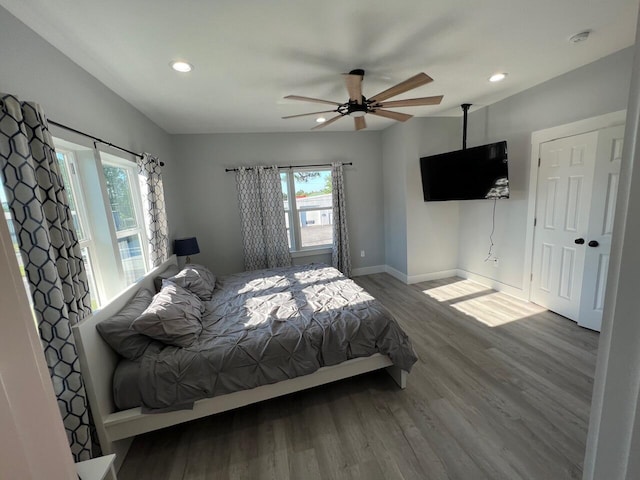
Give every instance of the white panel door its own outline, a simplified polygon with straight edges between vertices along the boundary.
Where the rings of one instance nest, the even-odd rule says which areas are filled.
[[[586,243],[585,237],[589,226],[590,196],[593,184],[598,136],[598,131],[541,143],[536,206],[536,224],[534,230],[533,268],[531,286],[531,300],[562,315],[577,321],[580,310],[580,295],[583,279]]]
[[[621,161],[624,126],[617,126],[598,131],[598,139],[595,170],[588,227],[586,234],[585,262],[579,315],[577,320],[578,324],[594,330],[600,331],[610,251],[616,199]]]

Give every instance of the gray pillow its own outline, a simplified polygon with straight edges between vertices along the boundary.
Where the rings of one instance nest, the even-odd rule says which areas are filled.
[[[121,356],[131,360],[135,360],[143,355],[148,347],[156,342],[147,336],[141,334],[131,329],[132,322],[151,304],[153,293],[147,289],[143,289],[138,291],[134,297],[128,302],[126,306],[115,315],[98,323],[96,327],[99,333],[109,346]]]
[[[153,297],[152,302],[142,314],[134,320],[131,326],[137,332],[169,345],[181,347],[188,347],[197,339],[202,330],[201,320],[203,305],[200,299],[195,295],[179,286],[165,280],[161,291]]]
[[[201,265],[193,264],[187,264],[180,272],[166,280],[186,289],[198,296],[201,300],[206,301],[211,300],[215,286],[216,278],[207,268]]]
[[[171,264],[173,265],[168,266],[167,269],[154,278],[155,293],[159,293],[162,288],[163,279],[164,280],[173,276],[177,274],[180,270],[177,265]]]

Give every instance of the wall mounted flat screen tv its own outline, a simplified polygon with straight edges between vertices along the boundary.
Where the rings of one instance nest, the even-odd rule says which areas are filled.
[[[424,201],[466,200],[481,199],[509,198],[509,188],[507,154],[507,144],[506,141],[420,158]]]

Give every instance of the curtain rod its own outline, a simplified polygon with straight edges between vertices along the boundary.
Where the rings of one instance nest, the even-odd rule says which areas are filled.
[[[281,169],[304,168],[309,167],[323,167],[332,166],[332,164],[315,164],[311,165],[297,165],[279,166],[276,168]],[[225,172],[234,172],[239,170],[239,168],[227,168],[226,167]],[[352,162],[344,162],[346,163],[341,163],[341,165],[352,165]],[[252,170],[256,167],[246,167],[247,170]]]
[[[123,151],[141,159],[144,158],[142,154],[134,152],[94,136],[63,124],[57,122],[49,119],[48,123],[86,137],[98,142],[119,150]],[[160,162],[160,166],[164,166],[164,162]]]

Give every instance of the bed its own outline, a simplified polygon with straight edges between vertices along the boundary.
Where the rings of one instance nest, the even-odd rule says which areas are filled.
[[[100,310],[73,327],[86,388],[98,436],[104,453],[117,453],[116,468],[120,466],[133,439],[136,435],[379,369],[385,369],[401,388],[406,388],[407,373],[416,359],[406,335],[383,307],[358,286],[331,267],[316,265],[237,274],[218,281],[213,297],[205,303],[201,332],[188,348],[169,346],[149,350],[135,366],[123,361],[102,338],[95,326],[118,313],[144,289],[155,290],[154,281],[177,264],[173,256]],[[132,408],[118,410],[113,394],[114,383],[127,369],[134,374],[133,384],[139,384],[140,395],[128,402]],[[277,351],[282,351],[283,358],[274,364]]]

